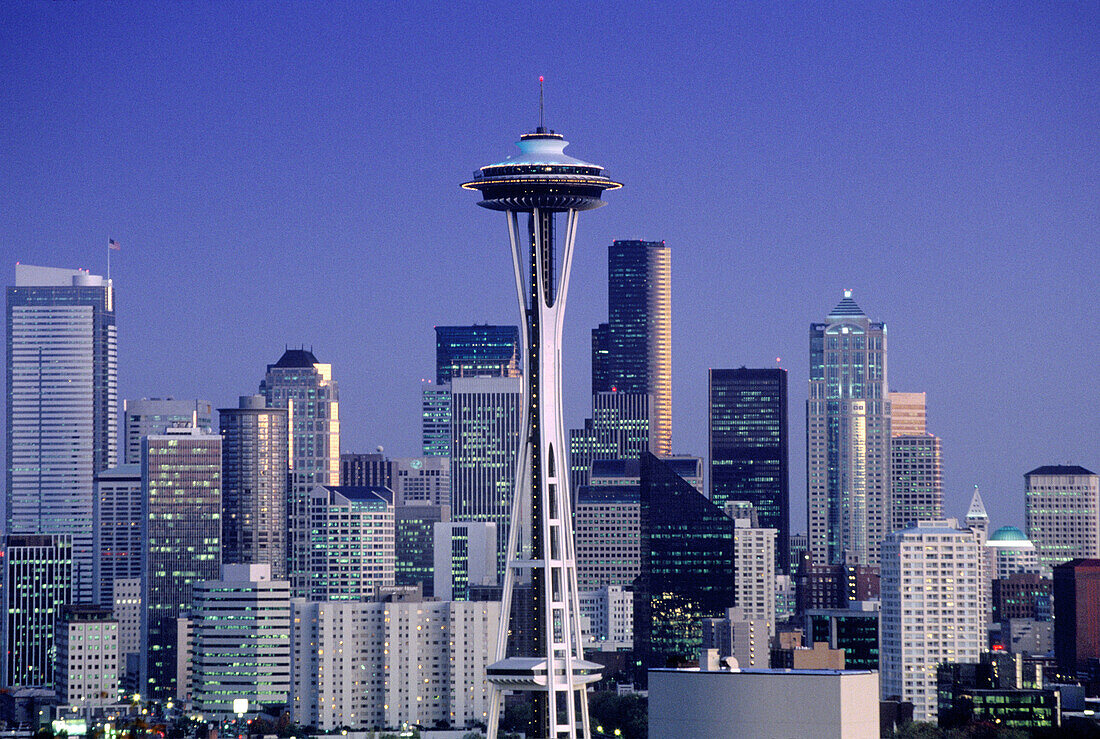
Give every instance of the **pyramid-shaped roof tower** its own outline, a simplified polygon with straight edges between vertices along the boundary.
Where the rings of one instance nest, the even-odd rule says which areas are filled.
[[[866,317],[866,315],[851,297],[853,291],[846,289],[844,291],[842,300],[837,305],[828,315],[828,319],[848,317]]]
[[[984,519],[988,520],[988,516],[977,485],[975,485],[974,492],[966,517],[967,521],[978,519]]]

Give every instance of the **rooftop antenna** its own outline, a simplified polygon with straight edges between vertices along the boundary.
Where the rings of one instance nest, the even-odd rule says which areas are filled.
[[[539,106],[539,125],[537,131],[539,133],[545,133],[544,120],[544,77],[540,75],[539,80],[540,85]]]

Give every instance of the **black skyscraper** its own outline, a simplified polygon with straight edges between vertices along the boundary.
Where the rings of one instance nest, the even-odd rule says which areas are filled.
[[[640,574],[635,582],[634,603],[634,648],[640,669],[637,678],[644,682],[647,668],[667,666],[670,662],[695,662],[702,643],[701,619],[726,617],[726,609],[735,606],[735,522],[675,472],[671,466],[650,453],[643,453],[641,459],[640,513]]]
[[[493,376],[515,377],[520,375],[521,367],[518,326],[502,325],[476,325],[469,326],[436,326],[436,382],[440,384],[449,383],[452,377]]]
[[[789,487],[787,389],[787,371],[780,369],[741,369],[712,369],[709,373],[709,422],[710,500],[720,507],[730,500],[744,500],[752,503],[758,514],[760,526],[777,529],[776,552],[776,573],[789,572]]]

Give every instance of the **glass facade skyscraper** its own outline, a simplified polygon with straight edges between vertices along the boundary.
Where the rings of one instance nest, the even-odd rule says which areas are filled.
[[[270,408],[262,395],[240,397],[238,408],[219,408],[219,425],[222,438],[222,488],[223,508],[222,531],[223,562],[227,564],[268,564],[273,579],[284,580],[287,576],[287,479],[289,463],[289,433],[287,408]]]
[[[741,369],[710,369],[709,374],[709,432],[710,500],[720,508],[730,501],[746,501],[751,503],[757,515],[759,527],[776,529],[776,572],[785,573],[789,571],[789,492],[787,372],[779,368]]]
[[[468,326],[436,326],[436,384],[448,383],[454,377],[498,376],[505,377],[518,377],[521,373],[521,357],[519,331],[518,326],[476,324]]]
[[[16,284],[7,288],[7,338],[6,533],[71,536],[74,574],[73,595],[76,602],[93,602],[93,485],[95,473],[117,465],[117,345],[113,288],[108,280],[82,270],[16,265]]]
[[[656,454],[671,455],[671,272],[670,249],[664,242],[629,241],[615,240],[608,249],[608,323],[593,330],[593,393],[617,391],[653,395],[650,431]]]
[[[313,353],[304,349],[287,349],[277,363],[268,366],[265,378],[260,384],[259,393],[265,397],[269,407],[287,408],[290,437],[287,516],[299,521],[306,521],[309,496],[315,485],[338,485],[340,481],[340,431],[338,386],[332,375],[332,365],[319,363]],[[308,532],[288,526],[288,575],[294,597],[304,597],[308,585],[305,581],[306,562],[309,555]]]
[[[142,442],[143,526],[142,570],[143,574],[141,636],[146,654],[141,671],[141,695],[158,701],[177,695],[177,619],[192,607],[194,583],[219,578],[222,561],[221,537],[222,533],[222,438],[195,428],[168,429],[165,434],[146,436]]]
[[[669,662],[694,662],[702,643],[701,619],[725,617],[727,609],[736,605],[736,522],[676,473],[668,464],[648,452],[641,457],[641,477],[639,514],[640,574],[634,586],[634,647],[640,669],[637,677],[644,682],[647,668],[668,666]]]
[[[807,408],[807,481],[809,550],[815,563],[879,564],[879,548],[890,527],[890,409],[887,379],[887,332],[885,323],[871,321],[846,291],[840,303],[829,314],[825,322],[810,324],[810,375]]]

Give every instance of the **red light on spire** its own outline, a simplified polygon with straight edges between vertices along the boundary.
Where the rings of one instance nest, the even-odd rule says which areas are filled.
[[[544,77],[540,75],[539,80],[540,83],[544,82]]]

